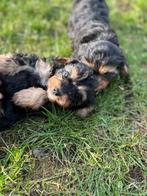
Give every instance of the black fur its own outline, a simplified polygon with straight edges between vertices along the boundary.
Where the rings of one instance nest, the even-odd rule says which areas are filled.
[[[126,66],[126,61],[124,56],[119,46],[119,42],[116,34],[111,28],[109,22],[109,17],[108,8],[104,0],[75,0],[71,16],[69,22],[69,36],[72,42],[73,52],[73,57],[81,61],[85,61],[86,60],[91,63],[94,64],[94,68],[97,73],[99,73],[99,68],[101,65],[114,66],[119,70]]]
[[[33,86],[36,87],[46,88],[41,85],[39,76],[38,75],[26,70],[27,71],[22,71],[13,76],[5,75],[0,74],[0,79],[2,82],[2,84],[0,88],[0,92],[2,93],[4,97],[2,101],[2,105],[3,113],[1,118],[0,119],[0,131],[1,131],[9,127],[20,119],[24,116],[25,116],[25,110],[22,109],[22,108],[15,106],[13,102],[12,103],[12,98],[15,93],[23,89],[26,89]]]
[[[75,112],[78,110],[86,108],[91,108],[94,106],[96,97],[96,93],[95,89],[96,89],[99,83],[99,78],[98,74],[94,74],[94,71],[90,68],[84,64],[82,64],[75,60],[74,60],[70,62],[64,67],[65,68],[59,69],[55,72],[54,76],[49,79],[48,94],[49,100],[58,104],[63,107],[67,108]],[[69,101],[69,105],[68,106],[60,105],[60,103],[58,103],[58,98],[59,98],[65,95],[68,97],[67,102]],[[56,81],[60,81],[59,86],[55,85],[54,87],[54,84],[56,84]],[[73,79],[72,70],[76,71]],[[53,84],[50,88],[50,83],[54,83]]]

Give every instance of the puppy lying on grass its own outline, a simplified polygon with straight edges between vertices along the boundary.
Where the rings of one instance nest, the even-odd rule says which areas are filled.
[[[94,74],[93,70],[85,65],[80,64],[76,61],[69,62],[71,60],[64,58],[57,58],[53,59],[53,63],[49,63],[47,59],[41,59],[35,55],[16,54],[9,56],[3,56],[0,63],[0,97],[1,95],[0,104],[1,115],[0,122],[0,130],[3,130],[9,127],[23,117],[24,117],[26,112],[25,109],[28,108],[35,110],[39,109],[42,106],[49,101],[57,104],[64,108],[69,109],[73,111],[78,115],[85,117],[88,113],[92,111],[95,100],[95,90],[99,82],[98,77]]]

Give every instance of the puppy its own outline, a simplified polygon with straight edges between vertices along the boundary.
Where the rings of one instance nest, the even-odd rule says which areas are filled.
[[[95,73],[93,69],[84,64],[80,63],[76,60],[72,60],[71,62],[68,61],[67,65],[65,65],[63,69],[58,69],[54,75],[48,80],[47,93],[47,95],[50,101],[55,103],[64,108],[67,108],[71,110],[76,114],[81,117],[85,117],[91,113],[93,111],[95,103],[96,97],[96,92],[99,90],[103,89],[104,81],[103,77]]]
[[[52,77],[49,77],[47,83],[46,90],[47,88],[47,96],[49,101],[53,103],[55,103],[62,107],[73,111],[78,115],[82,117],[84,117],[90,113],[93,109],[93,108],[95,101],[95,90],[97,87],[97,83],[99,83],[101,79],[96,76],[97,75],[93,76],[94,72],[92,69],[85,65],[80,63],[79,64],[77,60],[72,60],[68,58],[55,58],[51,60],[53,61],[52,72]],[[40,95],[41,91],[40,89],[38,90],[34,88],[29,88],[31,89],[24,89],[15,93],[12,100],[17,106],[25,108],[30,108],[32,109],[41,107],[42,103],[46,103],[44,102],[48,100],[47,99],[44,93],[42,91],[42,95]],[[34,97],[35,94],[35,99]]]
[[[123,78],[128,78],[128,70],[126,60],[119,46],[119,42],[116,34],[111,28],[109,22],[109,15],[108,8],[104,0],[75,0],[73,6],[72,13],[69,20],[69,36],[71,40],[72,44],[73,52],[73,58],[77,59],[81,62],[92,68],[97,73],[102,76],[106,79],[108,84],[110,83],[112,79],[116,77],[118,74]]]

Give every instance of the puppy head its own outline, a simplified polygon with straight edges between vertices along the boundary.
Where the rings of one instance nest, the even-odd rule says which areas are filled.
[[[86,104],[89,98],[89,87],[87,84],[87,83],[82,82],[78,82],[71,80],[73,79],[65,78],[61,77],[61,75],[55,74],[55,75],[51,77],[48,81],[48,85],[47,92],[48,97],[51,102],[55,103],[64,108],[77,108],[82,106]]]
[[[93,70],[86,65],[76,60],[72,60],[65,65],[64,68],[58,69],[54,75],[50,78],[49,77],[48,83],[47,92],[49,100],[59,105],[64,108],[75,108],[80,107],[84,105],[88,102],[89,98],[89,91],[91,91],[88,85],[92,86],[91,81],[93,82],[91,79],[92,73],[93,75]],[[92,89],[93,92],[95,90],[93,89]]]
[[[73,97],[75,96],[76,92],[76,88],[73,84],[71,80],[67,79],[63,79],[60,75],[57,74],[53,76],[48,80],[48,84],[47,93],[48,97],[51,102],[55,103],[64,108],[69,108],[72,104]]]

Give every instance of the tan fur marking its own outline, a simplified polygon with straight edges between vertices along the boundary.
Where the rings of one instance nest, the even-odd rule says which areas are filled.
[[[77,79],[78,75],[78,72],[76,68],[74,66],[71,71],[71,73],[70,77],[73,79]]]
[[[48,82],[48,89],[52,89],[52,90],[56,88],[60,88],[61,86],[61,79],[57,76],[55,75],[49,79]]]
[[[98,70],[99,73],[102,74],[109,73],[107,72],[117,73],[117,71],[116,67],[109,66],[103,65],[101,65]]]
[[[66,95],[61,96],[57,96],[53,95],[52,91],[50,90],[47,91],[48,98],[50,102],[55,103],[64,108],[68,108],[70,105],[70,101],[68,96]]]
[[[109,81],[104,79],[104,78],[99,76],[98,80],[98,84],[96,89],[94,90],[96,91],[100,91],[104,89],[108,86],[109,82]]]
[[[84,118],[88,116],[93,110],[94,109],[91,105],[90,107],[86,107],[81,109],[78,109],[75,113],[76,115],[82,118]]]
[[[56,102],[57,104],[64,108],[68,108],[70,105],[70,101],[67,95],[65,95],[57,97]]]
[[[96,65],[90,62],[85,59],[86,60],[83,60],[80,62],[86,65],[91,68],[96,69]]]
[[[16,64],[12,59],[7,59],[9,58],[5,59],[7,58],[3,59],[5,58],[0,58],[0,73],[5,74],[14,74],[18,68],[20,66]]]
[[[60,88],[61,86],[61,81],[60,77],[59,77],[55,75],[56,76],[51,77],[48,81],[48,88],[47,92],[48,98],[52,103],[56,103],[62,107],[65,108],[69,107],[70,103],[69,97],[67,95],[57,96],[56,96],[52,93],[53,89]]]
[[[3,60],[4,61],[9,59],[13,57],[12,56],[11,54],[5,54],[7,55],[3,54],[1,55],[0,56],[0,61]]]
[[[48,101],[47,94],[47,92],[41,88],[29,87],[31,88],[25,89],[24,89],[16,93],[15,94],[12,99],[14,103],[18,106],[19,106],[23,108],[30,108],[34,110],[37,110],[42,106]]]

